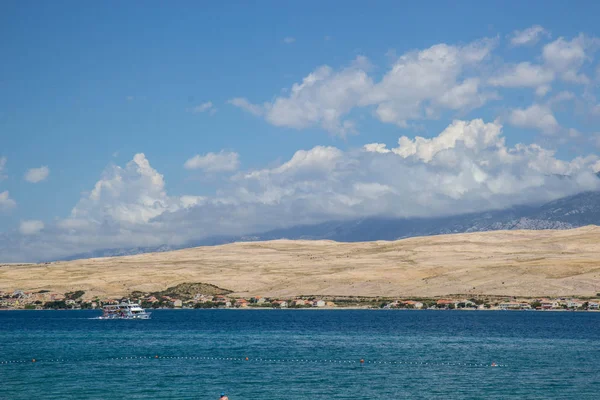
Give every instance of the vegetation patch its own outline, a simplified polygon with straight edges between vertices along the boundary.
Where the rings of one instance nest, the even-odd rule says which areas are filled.
[[[145,297],[149,295],[157,298],[161,298],[164,296],[180,299],[184,301],[193,299],[196,295],[200,294],[208,296],[225,295],[233,292],[227,289],[221,288],[215,285],[199,282],[201,283],[183,283],[166,289],[162,291],[147,293],[136,291],[132,292],[130,297],[135,298]]]

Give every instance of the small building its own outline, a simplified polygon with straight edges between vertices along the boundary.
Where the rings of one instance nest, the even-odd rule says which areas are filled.
[[[214,298],[213,296],[209,296],[201,294],[196,294],[194,298],[195,301],[199,303],[203,303],[212,302]]]
[[[313,306],[318,307],[325,307],[326,303],[325,301],[321,300],[316,300],[313,302]]]
[[[248,306],[248,302],[247,300],[242,298],[243,299],[240,299],[236,300],[235,305],[235,307],[240,308],[247,308]]]
[[[423,307],[423,303],[421,302],[409,300],[403,302],[405,305],[416,309],[422,309]]]
[[[297,299],[293,300],[293,305],[296,306],[303,306],[307,305],[307,301],[303,299]]]
[[[178,299],[177,299],[173,301],[173,306],[176,308],[182,308],[183,305],[182,300]]]
[[[154,296],[151,296],[147,298],[146,301],[150,303],[156,303],[160,301]]]
[[[226,297],[222,296],[216,296],[213,298],[213,302],[218,303],[216,304],[225,303],[229,301]]]
[[[271,303],[273,306],[281,308],[287,308],[288,306],[288,302],[283,300],[276,300]]]
[[[600,303],[594,302],[588,302],[588,310],[599,310],[600,308]]]
[[[567,308],[572,309],[581,308],[583,305],[583,303],[575,300],[571,300],[566,302]]]
[[[551,300],[545,299],[540,302],[541,304],[541,309],[546,310],[552,309],[556,309],[560,308],[559,302],[555,300]]]
[[[514,302],[503,302],[505,303],[501,303],[498,305],[498,309],[503,310],[514,310],[531,309],[531,307],[528,303]]]

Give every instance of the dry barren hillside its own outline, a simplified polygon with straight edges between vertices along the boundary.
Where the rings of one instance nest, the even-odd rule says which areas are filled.
[[[232,290],[239,295],[260,295],[286,297],[312,294],[378,296],[434,296],[463,293],[529,296],[594,295],[600,291],[600,227],[590,226],[572,230],[550,231],[501,231],[414,238],[391,242],[341,243],[329,241],[295,241],[285,240],[232,244],[122,257],[90,259],[42,264],[0,266],[0,290],[7,291],[17,289],[33,291],[45,289],[60,292],[82,289],[88,298],[94,295],[107,296],[125,295],[134,290],[148,291],[159,290],[185,282],[204,282]]]

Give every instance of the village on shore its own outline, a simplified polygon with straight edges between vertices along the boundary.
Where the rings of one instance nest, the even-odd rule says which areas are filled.
[[[258,296],[247,298],[236,297],[225,294],[212,295],[199,293],[178,296],[158,293],[148,294],[135,292],[127,298],[140,304],[145,309],[201,309],[218,308],[239,309],[266,308],[283,309],[316,308],[326,309],[339,308],[386,309],[437,309],[450,310],[454,309],[471,310],[557,310],[598,311],[600,307],[600,298],[522,298],[495,296],[479,296],[468,299],[459,297],[404,299],[361,297],[303,296],[291,299],[281,299]],[[62,294],[44,290],[33,292],[17,290],[10,293],[0,292],[0,309],[31,309],[35,310],[52,309],[99,309],[106,305],[120,303],[124,298],[96,298],[84,300],[84,291],[75,291]]]

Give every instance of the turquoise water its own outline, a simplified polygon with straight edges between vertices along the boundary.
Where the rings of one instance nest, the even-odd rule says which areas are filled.
[[[597,399],[600,393],[600,313],[546,312],[303,310],[159,310],[147,321],[114,321],[89,319],[100,314],[96,311],[0,311],[0,363],[0,380],[0,399],[217,399],[220,391],[226,391],[231,399],[394,399],[409,398],[442,399],[516,398],[529,399]]]

